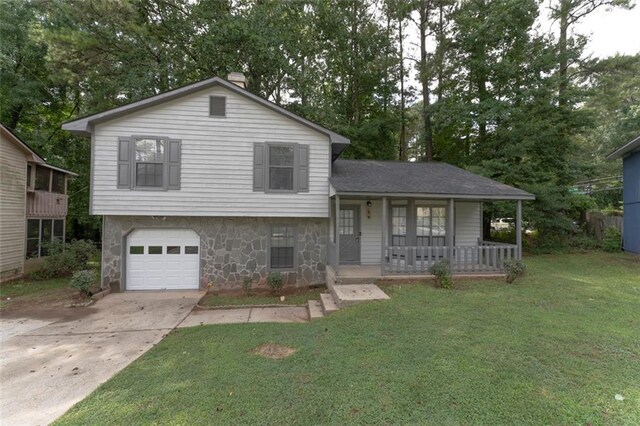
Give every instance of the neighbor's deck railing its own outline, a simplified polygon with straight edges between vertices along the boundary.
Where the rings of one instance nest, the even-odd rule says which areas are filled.
[[[64,218],[67,214],[68,196],[64,194],[42,191],[27,192],[26,209],[26,217],[47,217]]]
[[[515,259],[517,255],[517,245],[497,243],[487,244],[476,246],[442,246],[438,247],[422,246],[390,246],[385,248],[385,274],[429,274],[432,265],[440,260],[450,261],[451,273],[480,273],[503,272],[505,260]]]

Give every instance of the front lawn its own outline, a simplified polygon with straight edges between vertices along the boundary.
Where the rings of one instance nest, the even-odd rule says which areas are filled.
[[[489,280],[458,283],[454,290],[443,290],[420,284],[385,287],[392,297],[389,301],[364,304],[343,309],[322,320],[306,324],[248,324],[203,326],[175,331],[143,357],[110,380],[58,421],[59,425],[102,424],[416,424],[640,424],[640,257],[592,253],[528,257],[529,275],[511,285]],[[270,341],[297,349],[289,358],[275,360],[251,353],[254,348]],[[623,402],[615,399],[616,393],[624,397]]]

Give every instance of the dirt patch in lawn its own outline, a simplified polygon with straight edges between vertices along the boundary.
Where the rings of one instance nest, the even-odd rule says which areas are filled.
[[[253,349],[251,352],[258,355],[273,359],[282,359],[290,356],[294,354],[297,350],[297,349],[274,343],[265,343]]]
[[[78,293],[78,291],[68,286],[68,279],[56,279],[45,281],[22,281],[2,284],[0,288],[0,313],[3,318],[28,318],[46,320],[56,319],[71,320],[81,318],[89,314],[91,309],[84,307],[69,307],[73,305],[80,306],[87,303],[88,299]]]
[[[25,318],[41,320],[53,320],[65,322],[81,319],[97,311],[94,307],[67,307],[67,304],[52,307],[43,305],[28,305],[26,304],[19,307],[1,311],[1,317],[4,319],[20,319]]]

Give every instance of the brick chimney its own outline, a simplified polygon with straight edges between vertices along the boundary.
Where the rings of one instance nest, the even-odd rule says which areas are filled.
[[[244,74],[240,72],[232,72],[228,75],[227,80],[236,85],[242,88],[246,88],[246,79]]]

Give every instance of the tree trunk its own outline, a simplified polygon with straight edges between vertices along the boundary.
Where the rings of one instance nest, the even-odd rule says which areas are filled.
[[[558,42],[559,66],[559,74],[558,101],[560,106],[565,106],[567,103],[567,98],[566,93],[568,86],[568,65],[567,42],[567,36],[569,24],[570,0],[561,0],[560,9],[560,36]]]
[[[406,130],[405,105],[406,101],[405,96],[404,82],[405,78],[404,71],[404,64],[403,27],[403,18],[401,15],[398,19],[399,43],[400,65],[400,134],[399,141],[400,145],[399,156],[399,160],[404,161],[408,161],[408,145],[406,135]]]
[[[420,78],[422,86],[422,96],[423,106],[422,111],[424,130],[424,152],[423,161],[433,161],[433,139],[431,122],[430,101],[430,90],[429,86],[430,82],[429,74],[427,68],[427,43],[429,11],[429,0],[422,0],[420,4],[420,24],[419,28],[421,41],[420,42]]]

